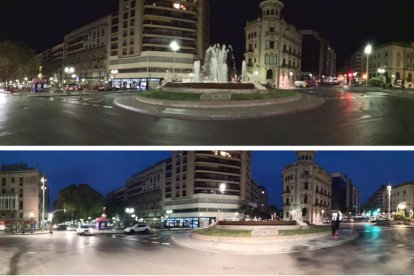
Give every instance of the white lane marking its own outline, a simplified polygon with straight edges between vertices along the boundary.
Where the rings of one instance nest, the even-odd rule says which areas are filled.
[[[151,241],[152,242],[150,243],[159,244],[159,242]]]

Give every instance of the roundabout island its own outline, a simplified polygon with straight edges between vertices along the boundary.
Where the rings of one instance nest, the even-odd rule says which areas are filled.
[[[178,88],[173,91],[156,90],[144,92],[137,96],[124,97],[115,99],[114,103],[119,107],[132,111],[160,117],[199,120],[220,120],[256,118],[278,116],[316,109],[325,103],[324,98],[304,94],[293,90],[282,90],[276,89],[255,91],[248,93],[242,93],[237,89],[231,91],[225,90],[218,90],[206,92],[204,90],[197,92],[178,91]]]

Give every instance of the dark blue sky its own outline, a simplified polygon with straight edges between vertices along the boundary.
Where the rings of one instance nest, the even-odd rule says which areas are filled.
[[[2,150],[0,154],[0,164],[10,164],[23,162],[47,174],[52,201],[57,198],[59,190],[71,184],[87,183],[103,194],[124,185],[125,181],[132,175],[158,162],[171,156],[171,151],[6,151]],[[411,166],[414,162],[414,151],[319,151],[316,155],[316,163],[329,172],[344,172],[360,190],[362,203],[381,185],[390,183],[394,185],[414,180],[414,171]],[[284,166],[290,164],[296,160],[295,151],[254,151],[252,155],[252,175],[259,183],[267,188],[269,193],[270,203],[280,206],[282,185],[281,172]]]

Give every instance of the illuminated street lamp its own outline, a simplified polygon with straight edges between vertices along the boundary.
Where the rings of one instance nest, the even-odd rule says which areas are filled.
[[[73,74],[75,72],[75,68],[73,67],[66,67],[63,69],[64,73],[69,74]],[[62,72],[62,88],[63,90],[63,85],[65,82],[64,78],[64,74]]]
[[[367,78],[366,79],[366,86],[368,86],[368,79],[369,73],[368,69],[369,65],[369,56],[372,52],[372,46],[373,45],[369,44],[365,47],[364,52],[367,56],[367,60],[366,73]]]
[[[134,212],[135,211],[134,208],[127,208],[126,207],[125,212],[130,215],[130,220],[131,218],[131,216]]]
[[[385,188],[387,188],[388,196],[388,216],[390,219],[390,214],[391,212],[390,207],[390,203],[391,191],[392,187],[393,186],[389,185]]]
[[[41,224],[42,228],[43,228],[45,220],[45,190],[48,188],[45,185],[45,184],[47,181],[48,180],[44,177],[41,178],[42,186],[41,185],[42,192],[42,196],[43,194],[42,201],[42,209]]]
[[[115,77],[116,79],[116,75],[120,72],[116,69],[112,69],[110,72],[112,75],[112,81],[113,79],[112,83],[112,87],[114,87],[114,82],[113,84]]]
[[[223,212],[223,196],[226,190],[226,185],[225,183],[221,183],[219,186],[219,191],[221,192],[222,196],[222,203],[221,212]]]
[[[173,77],[175,77],[175,69],[176,57],[176,53],[180,48],[180,46],[176,40],[175,40],[171,42],[169,46],[170,46],[171,49],[174,53],[173,71]]]

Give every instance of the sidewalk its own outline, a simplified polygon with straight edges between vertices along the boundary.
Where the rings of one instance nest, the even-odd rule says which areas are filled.
[[[132,111],[161,117],[202,120],[214,120],[237,119],[259,118],[261,117],[276,116],[316,109],[326,102],[323,98],[309,95],[303,95],[300,100],[272,104],[260,106],[238,107],[229,107],[199,108],[162,106],[158,105],[145,103],[137,100],[135,96],[124,97],[115,99],[114,104],[119,107]]]
[[[212,239],[210,240],[199,239],[194,237],[189,233],[176,234],[171,237],[172,241],[178,245],[193,249],[205,251],[241,254],[275,254],[308,251],[336,246],[357,239],[359,234],[348,229],[342,229],[338,238],[329,234],[315,234],[291,236],[259,237],[240,238],[233,241],[221,241]],[[245,242],[241,240],[246,239]]]

